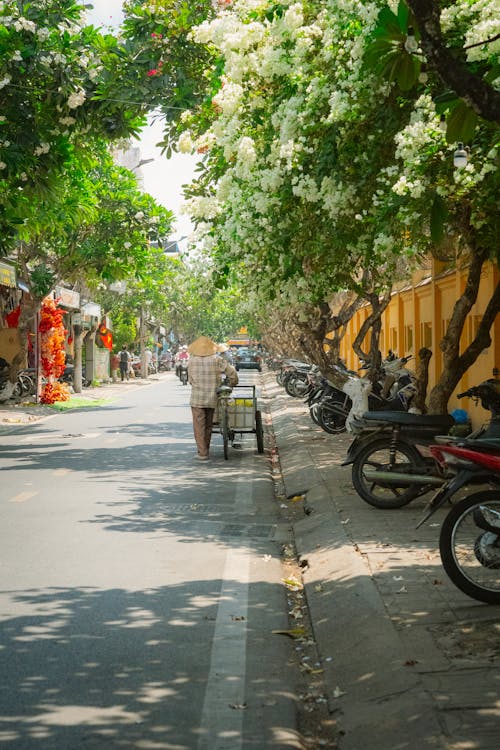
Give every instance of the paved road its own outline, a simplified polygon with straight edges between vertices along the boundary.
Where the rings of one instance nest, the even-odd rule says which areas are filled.
[[[287,640],[269,636],[272,630],[289,626],[279,553],[280,533],[267,457],[256,454],[255,435],[246,435],[239,450],[233,450],[229,461],[224,461],[220,437],[215,437],[211,462],[201,465],[193,460],[195,449],[187,403],[189,391],[169,372],[158,383],[142,388],[126,386],[120,399],[98,409],[66,413],[2,436],[0,454],[2,523],[0,531],[0,747],[10,750],[130,750],[229,750],[297,747]],[[243,374],[242,380],[251,381],[257,375]]]

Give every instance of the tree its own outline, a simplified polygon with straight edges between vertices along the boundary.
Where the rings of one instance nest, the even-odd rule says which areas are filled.
[[[87,152],[83,158],[75,151],[65,170],[60,172],[59,201],[55,204],[48,197],[25,209],[26,219],[19,231],[20,240],[15,247],[15,261],[23,276],[30,281],[31,298],[24,297],[19,323],[21,350],[14,360],[11,375],[13,382],[25,358],[25,348],[33,318],[43,298],[59,283],[67,284],[82,291],[106,283],[128,278],[137,278],[146,273],[150,257],[149,246],[152,231],[166,237],[170,229],[172,214],[148,195],[139,190],[135,176],[127,170],[115,165],[104,144],[95,147],[92,156]],[[77,330],[75,344],[75,390],[81,391],[81,346],[85,332]]]
[[[84,6],[71,0],[3,0],[0,10],[0,195],[0,249],[9,250],[17,230],[24,220],[23,207],[48,194],[54,199],[58,192],[59,176],[76,144],[102,138],[111,140],[138,132],[144,107],[131,107],[107,98],[97,98],[104,65],[117,41],[110,37],[104,37],[91,27],[81,25]]]
[[[455,93],[451,97],[436,66],[422,70],[423,58],[407,4],[400,2],[396,12],[382,2],[332,4],[317,0],[311,3],[263,4],[256,6],[236,1],[192,31],[195,39],[213,51],[212,89],[216,94],[182,119],[179,147],[201,152],[200,177],[191,189],[191,210],[222,274],[236,271],[246,291],[258,296],[261,306],[279,298],[285,305],[323,305],[334,292],[349,289],[382,302],[396,279],[407,275],[423,254],[452,252],[471,259],[471,284],[478,277],[474,265],[492,257],[498,230],[494,220],[495,171],[497,128],[477,115],[458,126],[463,109]],[[446,40],[457,52],[470,45],[470,35],[492,15],[493,2],[455,3],[443,9]],[[467,51],[469,67],[475,75],[494,75],[492,44]],[[452,169],[453,137],[462,132],[470,132],[471,160],[462,172]],[[441,409],[460,370],[453,356],[445,360],[447,383],[437,408]],[[496,313],[496,296],[492,298],[487,317],[490,323]],[[459,327],[451,327],[449,337],[457,348]],[[460,365],[471,364],[476,345]],[[441,129],[441,114],[447,118],[447,135]],[[461,303],[460,310],[466,313],[469,302]],[[457,324],[465,319],[457,310]]]

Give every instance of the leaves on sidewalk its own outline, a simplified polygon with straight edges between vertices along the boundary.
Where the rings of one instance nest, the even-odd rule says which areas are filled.
[[[284,635],[293,639],[297,639],[305,637],[306,633],[306,629],[303,627],[298,627],[293,629],[285,630],[272,630],[272,634]]]

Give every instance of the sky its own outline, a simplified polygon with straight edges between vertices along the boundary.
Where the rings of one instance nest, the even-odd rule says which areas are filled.
[[[181,207],[183,202],[182,185],[190,182],[194,174],[194,169],[197,159],[185,154],[174,154],[169,161],[161,154],[160,149],[155,146],[162,138],[162,125],[160,120],[149,125],[142,133],[139,141],[132,141],[132,145],[141,147],[141,159],[147,159],[154,158],[153,162],[140,166],[143,178],[144,190],[153,196],[156,200],[174,213],[176,217],[171,237],[178,240],[189,236],[193,229],[188,217],[181,214]],[[122,9],[122,0],[87,0],[93,5],[93,9],[88,9],[87,16],[89,23],[107,30],[117,30],[123,18]]]

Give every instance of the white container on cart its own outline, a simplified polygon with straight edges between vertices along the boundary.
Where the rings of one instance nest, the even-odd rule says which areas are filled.
[[[253,429],[255,422],[255,407],[256,405],[253,399],[243,398],[232,398],[228,404],[229,427],[235,430],[242,429]]]

